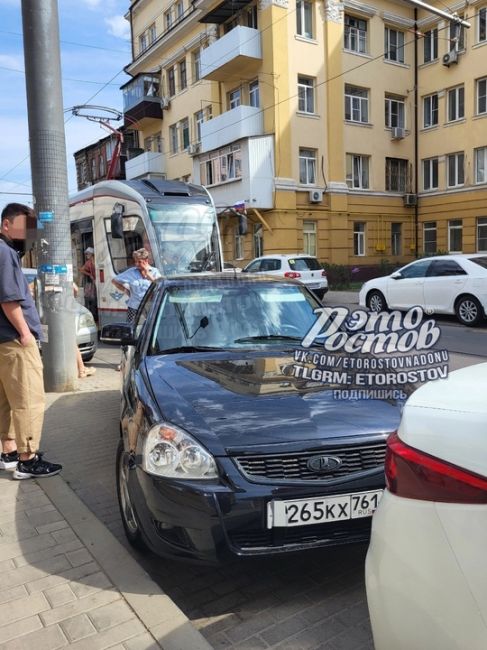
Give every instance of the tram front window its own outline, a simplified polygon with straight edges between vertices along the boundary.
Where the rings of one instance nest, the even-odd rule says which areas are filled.
[[[167,205],[151,205],[149,209],[150,217],[155,231],[161,258],[162,272],[166,275],[220,270],[221,266],[218,242],[218,231],[216,225],[216,215],[214,209],[208,206],[199,204],[169,204]]]

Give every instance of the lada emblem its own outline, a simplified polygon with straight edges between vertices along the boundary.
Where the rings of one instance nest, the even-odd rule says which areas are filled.
[[[308,469],[313,472],[318,473],[329,473],[335,471],[342,463],[341,459],[337,457],[333,457],[322,455],[314,456],[308,459],[307,464]]]

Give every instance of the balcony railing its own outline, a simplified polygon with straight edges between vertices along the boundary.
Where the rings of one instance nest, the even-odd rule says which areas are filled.
[[[263,124],[263,114],[261,108],[242,105],[225,112],[209,121],[204,122],[201,126],[201,151],[205,152],[213,150],[231,143],[240,139],[255,136],[263,135],[264,131]]]
[[[259,67],[262,61],[262,56],[260,32],[256,29],[243,26],[238,26],[201,51],[201,69],[202,77],[215,80],[225,80],[229,75],[238,71],[247,73]]]
[[[158,152],[152,152],[148,151],[126,161],[125,166],[126,179],[130,180],[147,177],[153,175],[162,176],[165,172],[165,159],[163,154]]]

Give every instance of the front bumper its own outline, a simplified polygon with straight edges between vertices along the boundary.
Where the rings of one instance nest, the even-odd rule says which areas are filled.
[[[76,342],[79,349],[81,353],[83,359],[89,358],[90,360],[94,355],[97,349],[97,328],[81,328],[77,330],[76,337]]]
[[[147,544],[156,554],[197,560],[207,563],[219,563],[240,556],[258,556],[285,553],[320,547],[368,541],[370,535],[371,518],[357,519],[286,528],[267,528],[267,505],[270,500],[316,497],[383,488],[383,471],[379,469],[373,476],[330,486],[316,485],[269,485],[247,481],[236,469],[230,459],[219,459],[224,468],[225,482],[171,481],[148,475],[139,467],[130,472],[129,479],[130,494]]]

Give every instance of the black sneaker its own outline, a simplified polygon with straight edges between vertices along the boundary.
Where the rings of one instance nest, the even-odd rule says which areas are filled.
[[[27,461],[18,461],[17,467],[13,474],[13,479],[43,478],[58,474],[62,469],[62,465],[48,462],[42,458],[43,454],[42,452],[38,452],[33,458]]]
[[[0,458],[0,469],[3,470],[10,469],[14,469],[17,465],[19,461],[19,456],[17,451],[7,453],[1,453]]]

